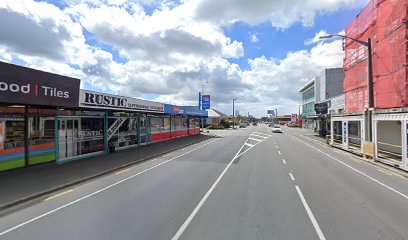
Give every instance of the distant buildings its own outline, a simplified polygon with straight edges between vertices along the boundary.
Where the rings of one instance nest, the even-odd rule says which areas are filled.
[[[302,95],[302,111],[301,115],[303,128],[319,131],[323,136],[330,128],[329,122],[330,114],[336,113],[344,111],[344,101],[343,88],[344,72],[342,68],[332,68],[321,71],[319,75],[314,77],[297,91]],[[322,111],[316,112],[316,107],[323,108]]]

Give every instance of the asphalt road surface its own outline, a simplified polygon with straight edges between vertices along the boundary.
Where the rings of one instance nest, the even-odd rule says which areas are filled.
[[[408,239],[408,180],[402,176],[361,161],[350,155],[330,148],[318,142],[297,134],[297,130],[285,128],[282,134],[272,134],[266,125],[237,130],[221,131],[219,136],[115,173],[35,201],[2,214],[0,220],[0,239],[99,239],[206,239],[303,239],[368,239]]]

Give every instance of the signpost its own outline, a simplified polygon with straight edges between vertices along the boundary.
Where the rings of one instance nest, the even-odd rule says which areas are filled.
[[[319,103],[315,104],[315,110],[316,114],[327,114],[328,112],[328,106],[327,102],[322,102],[324,103]]]

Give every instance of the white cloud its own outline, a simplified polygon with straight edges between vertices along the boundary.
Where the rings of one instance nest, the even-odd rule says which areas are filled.
[[[250,41],[254,43],[258,42],[259,40],[256,34],[250,34]]]
[[[254,1],[242,0],[191,0],[195,2],[194,10],[195,18],[201,20],[212,21],[218,24],[220,23],[225,25],[240,21],[255,25],[267,21],[271,22],[272,26],[279,28],[287,28],[296,23],[299,22],[306,26],[313,25],[316,15],[334,12],[342,8],[355,7],[357,4],[362,7],[369,1],[367,0],[286,0],[258,0]]]
[[[133,1],[113,0],[90,1],[86,0],[65,0],[70,5],[62,10],[51,4],[29,0],[8,0],[0,2],[0,59],[9,62],[16,59],[24,61],[27,66],[79,78],[96,88],[128,96],[143,97],[153,94],[158,95],[157,101],[189,105],[196,104],[197,94],[204,82],[208,81],[206,88],[212,95],[212,101],[215,106],[226,113],[231,114],[231,99],[238,96],[246,96],[238,102],[238,107],[258,116],[265,115],[265,110],[272,105],[279,108],[281,113],[296,112],[299,96],[296,91],[301,84],[324,68],[342,66],[342,54],[341,41],[317,42],[316,39],[322,31],[306,43],[318,43],[309,51],[305,50],[288,53],[284,59],[261,57],[247,60],[251,69],[243,70],[236,64],[231,63],[228,59],[244,57],[244,44],[225,35],[223,27],[233,21],[242,21],[252,24],[270,20],[275,27],[287,27],[299,21],[306,25],[312,22],[315,15],[330,8],[338,9],[353,0],[333,0],[329,1],[317,0],[293,1],[270,1],[258,0],[256,4],[251,1],[198,1],[186,0],[177,5],[170,2],[164,2],[149,16],[142,7],[147,4],[159,4],[152,0]],[[90,44],[89,40],[98,44],[102,43],[118,52],[119,56]],[[258,39],[257,34],[252,34],[249,39],[255,43]],[[85,30],[91,35],[87,40],[84,35]],[[305,12],[297,16],[300,8],[304,8]],[[213,12],[208,12],[208,7],[212,5]],[[118,61],[116,57],[122,57],[125,61]],[[220,10],[225,10],[225,14],[220,15]]]

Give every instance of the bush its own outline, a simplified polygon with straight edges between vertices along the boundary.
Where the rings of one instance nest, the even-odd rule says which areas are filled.
[[[220,124],[221,125],[225,128],[230,128],[231,124],[230,122],[226,121],[223,119],[221,119]]]
[[[209,129],[224,129],[224,126],[220,125],[212,125],[207,128]]]

